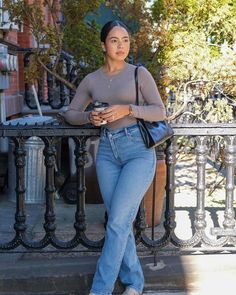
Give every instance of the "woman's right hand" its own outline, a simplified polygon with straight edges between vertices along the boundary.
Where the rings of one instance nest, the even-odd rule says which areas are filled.
[[[101,112],[95,111],[91,111],[89,114],[89,119],[91,123],[95,126],[100,126],[102,121],[104,120],[99,116],[99,113]]]

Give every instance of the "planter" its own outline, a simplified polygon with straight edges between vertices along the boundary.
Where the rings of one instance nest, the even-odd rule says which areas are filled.
[[[166,170],[165,155],[163,151],[157,151],[157,157],[156,172],[152,183],[151,184],[144,197],[144,202],[145,216],[146,224],[148,227],[152,226],[152,221],[154,226],[160,225],[161,220],[164,202],[165,197],[166,175]]]

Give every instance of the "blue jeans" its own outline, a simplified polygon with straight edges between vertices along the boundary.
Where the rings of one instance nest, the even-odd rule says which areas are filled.
[[[144,278],[141,266],[136,251],[135,241],[132,228],[140,203],[154,176],[156,161],[155,150],[146,148],[143,142],[139,129],[137,125],[113,130],[105,128],[102,129],[100,141],[96,161],[96,165],[98,180],[101,192],[108,215],[108,220],[106,229],[105,240],[101,255],[98,261],[92,285],[91,292],[97,295],[111,295],[118,275],[123,284],[133,288],[140,293],[142,293],[144,282]]]

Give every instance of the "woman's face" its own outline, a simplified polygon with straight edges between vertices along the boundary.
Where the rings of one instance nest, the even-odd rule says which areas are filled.
[[[110,60],[119,61],[123,61],[128,56],[130,48],[130,40],[129,35],[125,28],[117,26],[116,26],[109,32],[106,38],[105,43],[102,43],[103,50],[105,51],[106,57],[112,59]]]

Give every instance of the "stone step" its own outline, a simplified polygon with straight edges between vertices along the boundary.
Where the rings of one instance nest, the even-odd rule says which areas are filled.
[[[35,257],[32,255],[18,257],[17,261],[11,262],[0,259],[0,295],[20,294],[31,295],[47,295],[51,294],[60,295],[88,295],[96,265],[98,257],[94,255],[78,257],[74,256],[57,258],[51,254],[46,254]],[[148,295],[151,294],[161,292],[173,293],[178,291],[182,295],[186,292],[189,295],[201,295],[210,294],[219,295],[227,288],[234,288],[235,283],[236,271],[235,267],[236,263],[236,254],[209,254],[207,255],[182,255],[158,256],[157,264],[153,266],[153,256],[141,257],[141,262],[145,278],[145,284],[144,293]],[[120,282],[116,282],[114,295],[122,293],[124,289]],[[217,293],[211,290],[217,290]]]

